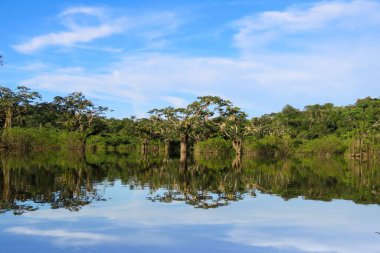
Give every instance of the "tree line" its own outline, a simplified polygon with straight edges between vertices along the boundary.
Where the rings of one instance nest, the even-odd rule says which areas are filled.
[[[75,92],[63,97],[59,96],[54,97],[53,101],[49,102],[43,101],[41,95],[37,92],[30,89],[24,86],[20,86],[13,90],[6,87],[0,86],[0,123],[3,127],[3,134],[9,129],[13,127],[24,128],[52,128],[79,133],[83,147],[88,137],[98,134],[106,129],[106,124],[104,114],[108,109],[107,107],[98,106],[88,99],[81,92]]]
[[[287,104],[280,112],[263,115],[259,117],[248,118],[247,114],[230,101],[217,96],[205,96],[199,97],[193,102],[184,107],[169,107],[154,109],[148,112],[149,116],[145,118],[130,117],[122,119],[108,118],[104,115],[109,109],[105,107],[96,105],[82,93],[75,92],[63,97],[57,95],[51,102],[43,101],[39,93],[22,86],[13,90],[6,87],[0,87],[0,123],[3,127],[3,133],[12,128],[43,129],[54,129],[78,133],[84,148],[89,137],[96,135],[95,139],[100,140],[108,145],[133,144],[140,146],[141,153],[147,153],[152,143],[160,143],[165,153],[169,152],[170,146],[174,143],[178,143],[181,156],[185,157],[192,147],[207,147],[211,149],[221,143],[231,147],[235,152],[237,156],[250,151],[288,153],[295,150],[325,153],[343,152],[349,150],[354,156],[379,152],[380,116],[380,99],[368,97],[363,99],[358,99],[355,104],[344,106],[335,106],[331,103],[311,105],[306,106],[302,111]]]

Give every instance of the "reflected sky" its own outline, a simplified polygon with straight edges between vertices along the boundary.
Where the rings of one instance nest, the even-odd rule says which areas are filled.
[[[133,252],[137,251],[146,252],[153,250],[160,252],[213,252],[217,250],[223,252],[336,252],[342,253],[379,252],[380,236],[375,233],[380,227],[378,216],[380,209],[379,205],[357,205],[350,201],[337,201],[328,202],[305,200],[299,198],[286,201],[279,197],[260,193],[254,198],[248,198],[223,208],[207,210],[194,208],[181,202],[166,204],[147,201],[149,190],[131,190],[119,182],[105,189],[106,202],[96,202],[83,208],[78,212],[71,212],[66,209],[41,209],[37,212],[29,212],[21,216],[6,214],[0,218],[2,252],[17,252],[28,249],[28,252],[70,251],[83,252]]]
[[[380,226],[380,206],[376,204],[357,204],[354,200],[334,199],[330,201],[308,200],[301,196],[287,199],[280,195],[253,188],[254,194],[247,192],[243,193],[243,198],[221,207],[208,209],[196,208],[185,201],[157,202],[149,200],[150,196],[159,194],[163,195],[173,186],[159,187],[152,191],[152,186],[138,187],[131,187],[136,186],[137,178],[132,184],[120,179],[111,180],[109,175],[101,180],[94,180],[92,186],[87,186],[91,193],[95,192],[102,198],[83,204],[79,210],[73,210],[69,208],[54,208],[48,203],[37,204],[38,210],[25,212],[21,215],[15,215],[11,211],[0,214],[0,252],[168,252],[321,252],[354,253],[360,252],[373,253],[380,251]]]

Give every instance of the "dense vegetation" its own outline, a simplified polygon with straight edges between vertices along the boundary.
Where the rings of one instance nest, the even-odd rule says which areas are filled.
[[[134,117],[119,119],[105,117],[106,107],[96,106],[81,93],[73,93],[63,97],[56,96],[51,102],[42,101],[39,94],[25,87],[19,87],[15,90],[0,86],[0,123],[3,127],[1,138],[2,147],[8,148],[47,149],[66,147],[70,149],[84,149],[88,139],[91,146],[117,147],[123,146],[130,149],[140,149],[141,153],[145,154],[153,150],[167,154],[178,145],[182,159],[186,159],[186,155],[191,148],[198,152],[226,152],[234,150],[238,158],[243,153],[273,153],[277,154],[304,153],[327,154],[348,152],[354,156],[364,157],[380,153],[380,99],[370,97],[357,100],[355,104],[346,106],[335,106],[330,103],[322,105],[308,105],[302,111],[287,104],[282,111],[248,119],[247,114],[227,100],[214,96],[204,96],[183,108],[170,107],[150,110],[148,118],[138,118]]]
[[[2,146],[8,148],[31,149],[46,149],[57,148],[65,146],[71,149],[84,149],[88,137],[101,133],[107,127],[102,114],[108,109],[100,106],[96,106],[81,93],[73,93],[65,97],[56,96],[52,102],[46,102],[41,100],[40,94],[22,86],[14,90],[0,86],[0,123],[3,127],[1,138]]]

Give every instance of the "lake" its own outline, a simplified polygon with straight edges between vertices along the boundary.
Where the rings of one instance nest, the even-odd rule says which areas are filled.
[[[365,253],[380,252],[380,165],[372,161],[346,160],[342,157],[306,157],[287,159],[264,157],[245,157],[239,162],[227,155],[213,156],[196,156],[185,164],[178,159],[109,152],[89,152],[84,156],[78,153],[47,152],[26,154],[16,153],[0,153],[1,166],[0,179],[1,204],[0,209],[0,252],[267,252],[310,252]]]

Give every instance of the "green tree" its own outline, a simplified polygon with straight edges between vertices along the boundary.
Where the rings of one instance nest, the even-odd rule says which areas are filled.
[[[141,118],[143,119],[137,119],[135,122],[135,128],[133,132],[138,136],[140,141],[141,141],[141,154],[146,155],[148,151],[148,146],[149,140],[155,137],[154,135],[155,131],[152,120],[145,118]]]
[[[164,143],[164,153],[167,157],[169,155],[170,147],[170,142],[176,139],[177,139],[177,133],[174,127],[173,128],[171,122],[162,118],[162,114],[158,111],[151,111],[152,114],[150,118],[152,124],[151,126],[156,137]]]
[[[23,125],[30,109],[37,98],[41,98],[38,92],[31,91],[30,89],[24,86],[20,86],[14,91],[6,87],[0,86],[0,111],[2,115],[3,128],[11,128],[14,120],[22,125]]]
[[[216,121],[220,116],[223,111],[223,109],[231,104],[231,102],[216,96],[204,96],[202,97],[198,97],[197,100],[190,104],[185,108],[177,108],[169,107],[161,109],[155,109],[149,112],[155,117],[166,122],[167,126],[176,131],[176,134],[171,132],[165,134],[167,137],[172,136],[178,136],[180,140],[180,147],[181,159],[185,161],[190,139],[196,142],[209,138],[215,131],[217,125]]]
[[[221,115],[220,125],[219,123],[221,133],[227,138],[232,141],[232,144],[235,151],[237,157],[240,157],[242,153],[242,145],[244,137],[249,134],[253,132],[252,126],[247,123],[249,123],[247,119],[247,114],[243,112],[240,108],[232,106],[228,106]]]
[[[107,126],[103,116],[106,111],[108,111],[107,107],[100,106],[96,106],[92,101],[88,99],[80,92],[74,92],[65,97],[55,97],[53,103],[59,115],[58,119],[59,123],[66,129],[70,131],[75,131],[81,133],[82,137],[82,149],[84,150],[86,145],[87,139],[91,136],[97,134],[106,129]]]

